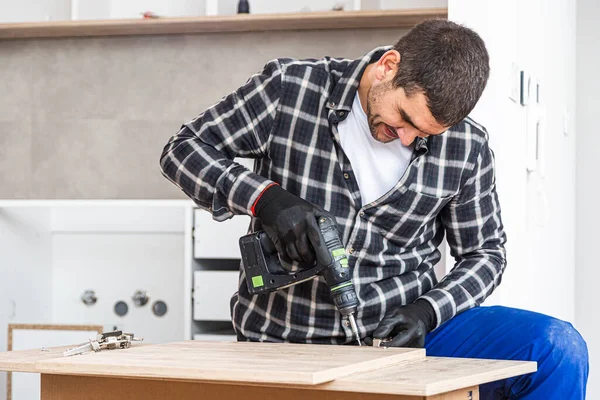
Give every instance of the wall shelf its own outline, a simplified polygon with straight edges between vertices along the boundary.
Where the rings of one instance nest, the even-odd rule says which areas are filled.
[[[136,19],[132,20],[68,21],[0,24],[0,39],[76,37],[107,36],[156,35],[231,32],[248,32],[294,30],[347,29],[378,28],[409,28],[426,19],[435,18],[447,18],[447,8],[361,11],[340,11],[322,12],[216,16],[177,18]]]

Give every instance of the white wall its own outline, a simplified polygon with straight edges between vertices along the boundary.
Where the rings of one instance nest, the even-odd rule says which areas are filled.
[[[191,319],[191,312],[183,307],[185,302],[191,303],[191,292],[184,292],[185,240],[192,234],[184,235],[186,209],[188,202],[97,201],[91,202],[0,201],[0,352],[7,349],[7,324],[15,323],[99,324],[110,330],[115,325],[120,329],[132,331],[150,343],[178,341],[185,339],[185,319]],[[149,292],[150,301],[143,307],[134,307],[131,297],[137,289]],[[79,298],[86,289],[95,290],[98,300],[94,306],[85,306]],[[168,306],[167,315],[156,317],[150,309],[155,300],[163,300]],[[126,317],[117,317],[112,308],[117,300],[124,300],[130,307]],[[6,373],[0,373],[0,399],[5,399]]]
[[[0,0],[0,23],[13,22],[21,22],[57,20],[65,20],[70,19],[71,0],[20,0],[16,1],[6,0]]]
[[[485,304],[498,304],[527,309],[552,315],[572,322],[574,318],[575,210],[575,150],[573,118],[569,123],[570,136],[563,135],[563,111],[567,108],[573,114],[575,107],[575,53],[575,5],[569,0],[544,1],[540,0],[518,1],[449,0],[449,18],[477,30],[486,42],[491,58],[491,77],[484,95],[473,114],[475,119],[486,126],[490,134],[492,149],[496,152],[498,189],[508,241],[507,246],[508,264],[502,284]],[[542,101],[546,109],[545,152],[546,172],[544,177],[526,171],[526,109],[509,99],[511,65],[513,61],[539,77],[541,81]]]
[[[24,208],[0,208],[0,351],[7,351],[7,324],[12,323],[41,323],[50,322],[52,305],[50,256],[51,252],[51,239],[48,228],[50,223],[48,210]],[[0,373],[0,399],[4,398],[6,391],[6,373]]]
[[[151,11],[159,15],[175,17],[180,16],[186,16],[205,15],[205,5],[206,1],[202,0],[179,0],[175,1],[153,0],[131,0],[127,1],[117,0],[110,0],[111,19],[112,18],[140,18],[140,13],[147,11]]]
[[[104,19],[141,18],[140,14],[146,11],[151,11],[159,15],[173,17],[207,15],[231,15],[236,13],[238,0],[125,0],[22,0],[16,1],[0,0],[0,23],[5,22],[55,21],[72,19],[77,20],[93,20]],[[345,10],[446,7],[448,0],[295,0],[291,1],[269,0],[249,0],[252,14],[309,11],[329,11],[337,4],[343,5]]]
[[[423,8],[428,8],[447,7],[448,0],[324,0],[297,0],[291,1],[269,0],[249,0],[252,13],[265,13],[286,12],[309,11],[326,11],[330,10],[337,4],[343,5],[345,10],[378,9]],[[225,0],[232,2],[237,3],[237,0]]]
[[[577,80],[576,84],[577,96],[576,126],[577,130],[577,201],[576,205],[577,223],[576,238],[577,242],[576,315],[577,324],[587,342],[592,362],[590,379],[588,387],[590,399],[600,398],[600,374],[597,370],[597,362],[600,358],[600,322],[597,317],[598,313],[597,283],[600,279],[597,248],[599,239],[600,213],[598,209],[598,200],[600,196],[600,180],[598,176],[600,169],[600,159],[597,152],[600,147],[600,136],[597,131],[600,80],[597,75],[600,70],[600,53],[599,49],[600,35],[600,5],[597,0],[577,0]]]

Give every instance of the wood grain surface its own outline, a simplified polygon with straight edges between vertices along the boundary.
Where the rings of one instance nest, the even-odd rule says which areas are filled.
[[[237,342],[186,341],[173,343],[142,346],[133,346],[129,349],[110,350],[70,357],[63,357],[41,360],[35,363],[35,373],[119,376],[171,379],[202,380],[225,382],[248,382],[252,383],[312,385],[330,381],[351,374],[380,368],[416,358],[422,359],[426,356],[424,349],[388,349],[367,347]],[[4,368],[2,356],[0,356],[0,369]]]
[[[311,388],[319,391],[401,395],[408,396],[435,396],[490,382],[537,371],[535,362],[457,358],[424,357],[424,350],[375,348],[369,347],[306,345],[235,342],[208,342],[189,341],[160,345],[136,346],[126,350],[112,350],[66,358],[61,357],[63,348],[57,348],[43,354],[38,350],[16,352],[12,354],[0,353],[0,371],[9,369],[60,375],[93,375],[99,377],[115,377],[167,381],[203,381],[207,383],[228,383],[234,385],[281,387],[301,389]]]
[[[447,18],[447,8],[383,10],[367,11],[340,11],[297,13],[263,14],[245,14],[226,16],[213,16],[174,18],[140,19],[123,19],[88,21],[65,21],[0,24],[0,39],[101,36],[175,34],[263,31],[339,29],[379,28],[393,28],[404,29],[409,28],[428,18]]]
[[[53,331],[95,331],[98,333],[102,333],[102,325],[78,325],[56,324],[8,324],[8,334],[7,349],[9,352],[13,350],[14,332],[20,330],[30,330]],[[12,370],[8,370],[6,378],[7,382],[6,389],[7,393],[6,396],[6,400],[12,400]],[[32,367],[35,364],[32,361],[37,359],[38,352],[43,350],[39,349],[27,356]],[[49,350],[44,349],[43,352],[47,354],[41,354],[42,357],[47,358],[49,357],[47,353]],[[51,354],[55,354],[53,350]],[[14,370],[15,373],[18,370]]]
[[[39,372],[36,368],[36,363],[40,361],[62,357],[63,351],[73,347],[74,346],[68,346],[52,347],[42,350],[40,349],[22,350],[3,352],[0,353],[0,371],[19,372]]]
[[[528,361],[492,360],[483,359],[427,357],[422,360],[416,360],[341,378],[321,386],[328,390],[338,390],[361,391],[372,393],[387,393],[428,396],[435,395],[499,380],[534,372],[537,370],[537,363]]]

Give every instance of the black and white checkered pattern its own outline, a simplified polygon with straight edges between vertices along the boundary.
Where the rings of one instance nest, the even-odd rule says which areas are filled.
[[[468,118],[442,135],[417,140],[412,160],[405,174],[395,187],[375,202],[363,204],[352,168],[340,145],[337,123],[349,113],[360,79],[366,65],[378,59],[389,47],[381,47],[357,60],[324,58],[319,60],[278,59],[271,61],[244,85],[201,114],[172,137],[161,156],[161,167],[164,175],[178,186],[199,206],[211,212],[216,220],[222,221],[236,214],[251,214],[251,207],[263,189],[272,182],[278,182],[284,189],[330,211],[337,219],[353,272],[353,280],[360,302],[357,320],[361,336],[369,336],[388,310],[422,298],[428,300],[436,311],[438,326],[455,315],[481,303],[500,282],[505,265],[505,239],[495,187],[494,160],[485,129]],[[249,295],[242,271],[238,293],[232,300],[232,317],[238,336],[252,340],[343,344],[353,340],[350,328],[342,323],[322,277],[274,293],[256,296]],[[457,264],[443,280],[437,282],[433,267],[440,259],[439,247],[445,231]],[[255,158],[255,173],[232,161],[236,157]],[[260,230],[260,220],[253,218],[251,230]]]

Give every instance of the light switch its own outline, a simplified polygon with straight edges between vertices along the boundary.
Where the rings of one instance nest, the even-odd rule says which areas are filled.
[[[532,76],[526,71],[520,71],[520,75],[521,77],[520,81],[521,85],[520,84],[521,89],[520,91],[521,97],[520,99],[521,105],[526,106],[530,103],[532,95]]]
[[[510,87],[509,98],[516,103],[520,103],[521,78],[520,69],[517,64],[513,63],[512,64],[510,76]]]

